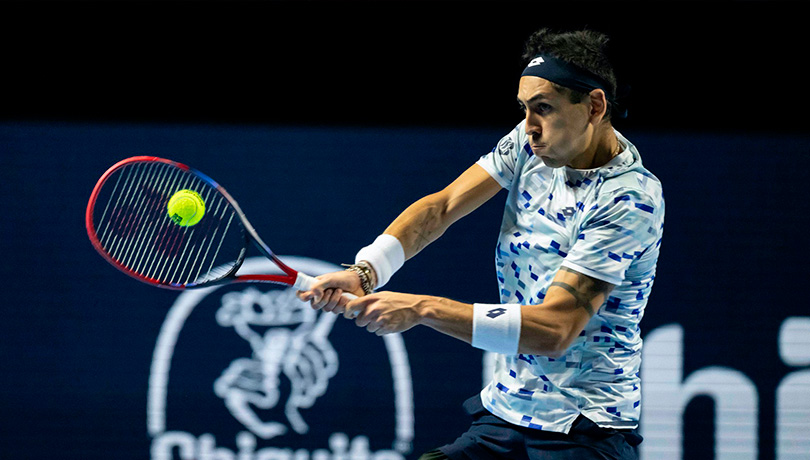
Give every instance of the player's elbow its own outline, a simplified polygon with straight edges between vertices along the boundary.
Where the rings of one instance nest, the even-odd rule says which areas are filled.
[[[541,333],[522,333],[518,352],[522,354],[527,354],[545,356],[552,358],[558,358],[564,355],[570,346],[572,341],[562,332],[553,330],[546,330]]]
[[[566,354],[568,350],[580,334],[582,329],[575,324],[570,324],[566,322],[544,322],[526,321],[525,315],[522,327],[519,349],[519,353],[546,356],[552,358],[558,358]]]
[[[555,358],[565,355],[581,334],[591,316],[580,314],[580,309],[572,309],[568,299],[551,301],[547,298],[544,304],[522,309],[521,338],[519,349],[520,353],[540,355]],[[577,313],[571,315],[571,310]]]

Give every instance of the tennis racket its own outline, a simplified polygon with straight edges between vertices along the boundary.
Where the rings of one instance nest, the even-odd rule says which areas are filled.
[[[136,156],[119,161],[102,175],[92,192],[86,211],[86,229],[93,246],[111,264],[131,277],[158,287],[179,290],[238,282],[260,282],[287,285],[303,291],[311,289],[315,279],[284,264],[261,239],[237,203],[224,188],[208,176],[184,164],[153,156]],[[204,216],[192,225],[179,225],[168,212],[170,199],[181,191],[196,192],[204,204]],[[283,274],[237,274],[247,254],[249,242],[280,268]],[[349,300],[357,297],[345,292]]]

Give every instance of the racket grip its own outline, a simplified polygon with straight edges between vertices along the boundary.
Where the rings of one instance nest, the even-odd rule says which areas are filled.
[[[314,277],[298,272],[296,280],[292,287],[300,291],[305,291],[310,290],[317,280]],[[357,296],[351,293],[345,292],[341,296],[349,300],[357,299]]]

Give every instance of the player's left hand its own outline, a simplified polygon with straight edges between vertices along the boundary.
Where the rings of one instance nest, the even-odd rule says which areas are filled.
[[[420,323],[423,296],[393,292],[378,292],[350,301],[346,306],[343,315],[348,319],[354,319],[357,326],[366,328],[369,332],[381,335],[403,332]]]

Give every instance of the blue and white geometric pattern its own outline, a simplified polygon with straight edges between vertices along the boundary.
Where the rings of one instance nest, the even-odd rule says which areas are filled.
[[[495,257],[502,303],[541,304],[556,272],[563,266],[616,286],[579,336],[563,356],[555,359],[537,355],[497,355],[492,380],[481,393],[483,405],[494,414],[513,424],[550,431],[567,432],[578,415],[582,414],[602,427],[633,428],[638,425],[641,395],[639,375],[642,343],[639,326],[655,277],[664,220],[664,202],[661,182],[643,167],[637,148],[616,131],[624,150],[604,166],[590,170],[576,170],[568,167],[548,168],[530,149],[522,122],[491,151],[476,162],[509,191]]]

